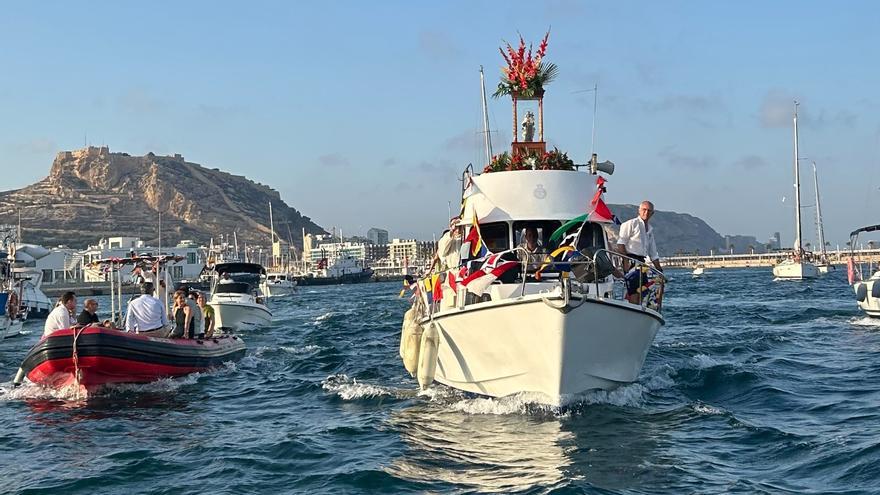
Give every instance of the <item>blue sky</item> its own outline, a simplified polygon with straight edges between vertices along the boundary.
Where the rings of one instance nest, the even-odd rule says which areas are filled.
[[[18,188],[45,177],[56,151],[81,147],[85,140],[130,153],[182,153],[188,160],[249,177],[278,189],[286,201],[328,229],[335,225],[354,235],[374,226],[387,228],[393,236],[428,238],[444,226],[448,200],[456,207],[460,172],[469,161],[482,166],[478,67],[485,65],[490,93],[502,62],[497,50],[503,38],[514,42],[518,31],[535,43],[552,26],[547,59],[560,65],[560,74],[545,96],[546,138],[581,163],[589,152],[593,95],[577,92],[599,84],[598,152],[619,166],[609,185],[608,202],[617,203],[652,198],[658,209],[697,214],[722,234],[748,234],[764,239],[777,230],[791,243],[794,211],[780,200],[792,194],[791,99],[801,101],[801,155],[818,162],[827,238],[842,245],[850,229],[880,221],[880,67],[876,62],[880,6],[871,2],[620,2],[616,4],[554,0],[546,2],[254,2],[247,5],[221,2],[9,2],[2,8],[0,25],[0,189]],[[509,100],[490,100],[490,117],[496,151],[510,142]],[[812,179],[804,174],[805,204],[812,204]]]

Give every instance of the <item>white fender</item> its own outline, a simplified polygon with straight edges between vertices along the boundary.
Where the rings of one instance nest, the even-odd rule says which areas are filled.
[[[408,334],[414,330],[414,326],[417,325],[415,308],[414,307],[406,311],[403,319],[399,352],[400,358],[404,360],[405,354],[405,347]]]
[[[403,362],[406,369],[411,376],[415,376],[419,363],[419,358],[423,329],[421,325],[419,325],[417,321],[413,320],[412,325],[409,326],[410,330],[408,331],[403,344]]]
[[[437,363],[439,340],[439,333],[435,323],[431,323],[428,328],[424,331],[422,336],[418,370],[418,379],[420,386],[423,390],[432,384],[435,375]]]

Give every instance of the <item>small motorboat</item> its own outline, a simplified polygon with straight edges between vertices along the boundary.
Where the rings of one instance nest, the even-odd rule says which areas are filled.
[[[253,330],[271,324],[273,315],[260,296],[257,289],[265,278],[266,272],[263,266],[255,263],[229,262],[214,265],[214,282],[212,292],[208,304],[214,309],[215,319],[215,329],[222,332],[233,332]]]
[[[282,272],[268,272],[266,278],[261,282],[260,291],[264,297],[285,297],[293,295],[296,291],[297,283],[289,274]]]
[[[871,233],[880,232],[880,224],[860,228],[850,233],[850,256],[847,267],[848,281],[855,293],[858,307],[870,317],[880,317],[880,268],[872,256],[877,254],[855,248],[859,245],[859,235],[863,233]]]
[[[239,361],[246,353],[245,343],[236,336],[224,336],[200,340],[164,338],[164,331],[141,333],[131,333],[109,328],[92,326],[59,330],[40,340],[27,354],[14,380],[14,384],[20,385],[26,376],[31,382],[53,388],[61,388],[78,384],[89,392],[106,384],[119,383],[145,383],[164,378],[181,376],[214,368],[228,362]]]
[[[692,274],[694,276],[700,276],[705,274],[705,269],[702,265],[698,265],[693,269]]]

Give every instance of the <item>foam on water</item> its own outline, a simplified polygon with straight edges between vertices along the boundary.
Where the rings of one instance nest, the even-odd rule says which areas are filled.
[[[344,374],[338,374],[327,377],[321,384],[324,390],[334,394],[340,398],[347,401],[362,399],[369,399],[381,397],[404,398],[415,396],[415,390],[411,391],[361,382],[351,378]]]

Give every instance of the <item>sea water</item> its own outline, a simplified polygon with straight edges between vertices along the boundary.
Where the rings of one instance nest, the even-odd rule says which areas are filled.
[[[242,361],[205,373],[143,385],[117,385],[94,397],[78,398],[28,385],[13,390],[11,381],[28,348],[40,337],[41,323],[28,323],[25,336],[0,342],[0,493],[211,493],[777,493],[879,493],[880,484],[880,322],[860,315],[842,269],[819,280],[774,282],[768,269],[713,270],[696,279],[686,271],[673,272],[664,305],[667,322],[651,348],[638,381],[612,392],[592,392],[563,407],[553,408],[530,402],[527,396],[492,399],[470,396],[439,385],[420,393],[398,358],[400,323],[408,303],[398,297],[399,283],[303,288],[293,299],[272,301],[275,324],[244,335],[249,351]]]

